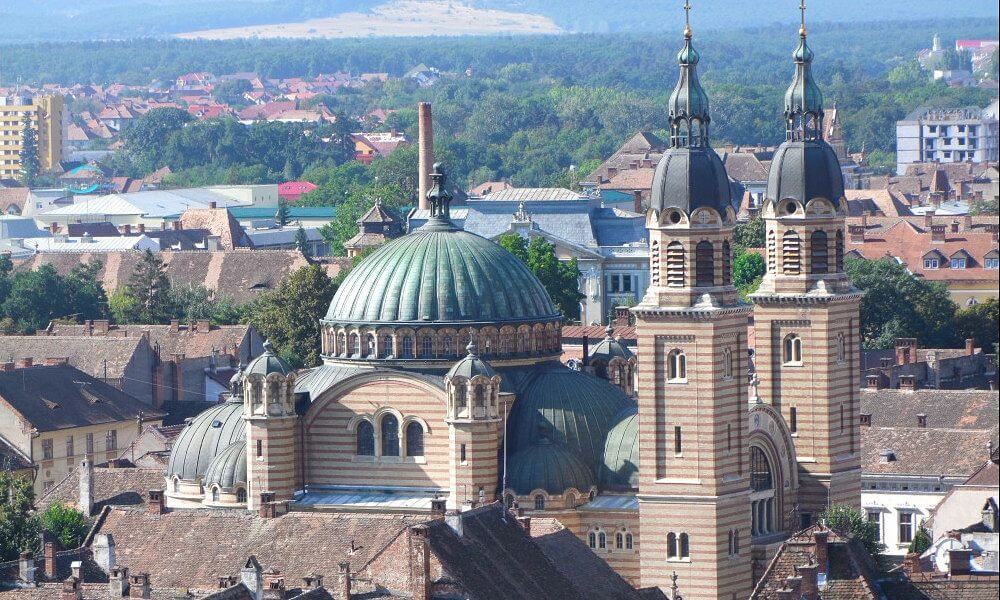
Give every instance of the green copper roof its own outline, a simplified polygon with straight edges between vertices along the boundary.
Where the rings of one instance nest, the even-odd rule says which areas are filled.
[[[603,460],[599,470],[599,476],[602,487],[615,490],[633,489],[638,487],[639,465],[638,430],[638,410],[634,407],[630,407],[621,413],[620,419],[609,431],[605,444]]]
[[[575,452],[593,469],[600,463],[604,450],[604,441],[616,418],[625,408],[636,405],[619,388],[592,375],[570,369],[558,363],[545,363],[518,372],[504,371],[504,381],[509,378],[517,396],[509,419],[508,442],[514,452],[546,440],[565,445]]]
[[[255,374],[265,376],[271,373],[279,373],[285,376],[293,370],[282,358],[275,353],[270,342],[266,340],[263,345],[265,352],[250,362],[245,371],[246,375]]]
[[[474,342],[470,341],[467,347],[468,354],[456,363],[446,374],[445,379],[449,380],[455,377],[463,377],[468,380],[480,375],[491,379],[496,373],[490,365],[476,354],[476,346]]]
[[[786,115],[799,114],[821,114],[823,110],[823,96],[813,77],[811,70],[811,65],[813,58],[813,51],[808,47],[805,34],[803,30],[800,36],[800,43],[793,54],[793,58],[796,64],[796,71],[792,82],[786,92],[784,101]]]
[[[584,460],[568,447],[546,441],[542,441],[517,452],[508,458],[507,467],[507,487],[513,490],[519,495],[526,495],[540,488],[550,494],[560,495],[572,487],[585,494],[596,483],[596,479]]]
[[[594,346],[589,358],[601,360],[607,362],[616,357],[622,358],[627,361],[635,355],[619,340],[614,337],[614,328],[609,324],[606,329],[606,337]]]
[[[494,242],[457,228],[444,218],[438,216],[414,232],[389,242],[364,259],[351,271],[333,298],[325,320],[336,322],[384,323],[491,322],[545,320],[559,319],[559,315],[543,285],[521,261]]]
[[[686,35],[684,48],[678,53],[678,63],[680,67],[680,72],[678,80],[668,102],[669,115],[671,120],[684,117],[701,119],[703,124],[707,124],[709,120],[709,100],[707,94],[702,87],[698,78],[696,67],[699,61],[699,56],[697,52],[691,45],[691,38]]]
[[[238,399],[213,406],[196,416],[182,431],[172,446],[167,468],[167,476],[175,476],[187,480],[194,480],[205,474],[211,461],[221,452],[237,441],[245,440],[245,427],[243,417],[243,403]]]
[[[205,473],[203,485],[207,489],[217,484],[221,489],[228,490],[238,485],[246,486],[247,480],[246,439],[241,439],[236,441],[221,452],[211,461]]]

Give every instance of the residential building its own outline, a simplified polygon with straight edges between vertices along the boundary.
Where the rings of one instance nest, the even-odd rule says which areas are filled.
[[[317,188],[316,184],[306,181],[289,181],[278,184],[278,192],[279,198],[291,203],[297,202],[303,194],[309,193]]]
[[[270,225],[247,229],[245,234],[253,248],[258,249],[281,250],[298,250],[298,239],[300,229],[304,232],[306,239],[305,245],[308,256],[313,257],[320,257],[328,255],[330,251],[329,244],[321,233],[321,227],[313,226],[289,225],[283,226]]]
[[[925,388],[940,389],[988,389],[996,384],[996,355],[975,347],[974,339],[965,340],[965,347],[960,349],[935,349],[917,348],[917,340],[913,338],[898,338],[894,349],[878,350],[864,350],[863,355],[863,371],[866,387],[874,389],[921,389]]]
[[[411,142],[404,133],[396,131],[385,132],[357,133],[351,134],[355,144],[355,159],[365,164],[370,164],[375,158],[388,156],[399,147],[407,145]]]
[[[994,390],[916,390],[905,388],[895,390],[865,388],[861,393],[862,492],[861,503],[870,521],[878,523],[881,541],[889,555],[903,556],[915,534],[934,509],[953,487],[964,482],[990,458],[990,442],[997,437],[998,392]]]
[[[910,164],[925,162],[950,163],[967,161],[977,163],[996,162],[1000,156],[1000,126],[997,119],[997,100],[985,109],[972,106],[954,109],[922,108],[915,109],[896,125],[897,149],[897,174],[903,175]]]
[[[395,211],[383,205],[380,199],[376,199],[375,204],[363,215],[357,221],[359,232],[343,244],[348,257],[353,258],[370,249],[403,235],[405,227],[405,223]]]
[[[946,284],[953,300],[961,306],[967,306],[1000,296],[1000,257],[998,246],[996,217],[981,219],[969,217],[939,217],[932,212],[926,212],[922,218],[869,219],[864,215],[850,225],[845,247],[848,255],[874,260],[890,257],[896,260],[916,276]]]
[[[42,172],[56,172],[60,170],[60,163],[63,158],[63,123],[65,118],[63,97],[58,94],[32,97],[10,96],[0,96],[0,179],[19,179],[21,175],[21,159],[20,155],[26,118],[36,133],[39,164]]]
[[[62,480],[83,457],[99,462],[117,458],[120,448],[132,442],[143,422],[158,424],[165,414],[129,395],[68,365],[34,366],[15,367],[14,363],[5,363],[0,371],[0,437],[28,459],[36,470],[34,486],[37,496]]]

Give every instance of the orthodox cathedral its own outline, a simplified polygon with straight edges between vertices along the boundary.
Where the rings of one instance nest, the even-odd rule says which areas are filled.
[[[674,572],[686,583],[684,598],[746,598],[782,540],[807,526],[830,504],[860,505],[860,477],[858,429],[859,294],[843,273],[845,204],[842,173],[834,150],[823,140],[823,99],[811,73],[812,56],[803,22],[794,56],[795,76],[784,98],[786,139],[773,157],[764,207],[767,273],[750,305],[742,302],[731,281],[731,235],[737,222],[724,165],[710,144],[710,104],[695,72],[699,61],[688,25],[678,59],[680,75],[669,101],[670,147],[656,168],[646,219],[650,249],[650,288],[635,308],[638,357],[615,338],[613,329],[588,352],[580,371],[561,364],[561,318],[542,284],[520,261],[497,244],[453,225],[444,172],[434,166],[430,219],[416,231],[387,243],[360,262],[343,282],[320,323],[323,365],[301,372],[294,371],[269,348],[232,378],[232,397],[191,420],[174,444],[166,473],[166,502],[171,508],[260,508],[261,503],[294,510],[430,512],[432,505],[456,511],[499,500],[559,520],[634,585],[670,587]],[[756,331],[752,366],[748,349],[748,322]]]

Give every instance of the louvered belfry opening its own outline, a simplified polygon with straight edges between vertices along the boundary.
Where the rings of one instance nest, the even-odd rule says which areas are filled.
[[[788,231],[783,235],[782,252],[782,272],[786,275],[797,275],[801,273],[800,237],[793,231]]]
[[[813,232],[810,237],[810,274],[827,274],[829,271],[828,253],[828,238],[826,232],[818,229]]]
[[[667,247],[666,255],[667,287],[685,287],[685,252],[681,242],[673,241]]]
[[[696,287],[714,287],[715,275],[714,247],[711,242],[704,240],[697,244],[696,249]]]

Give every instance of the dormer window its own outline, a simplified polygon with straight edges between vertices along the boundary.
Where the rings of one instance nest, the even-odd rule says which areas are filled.
[[[967,268],[967,263],[968,261],[966,255],[963,253],[958,253],[960,254],[953,255],[950,260],[950,267],[953,269],[963,269]]]
[[[986,254],[984,258],[983,263],[984,268],[989,269],[996,269],[1000,268],[1000,254],[996,249]]]
[[[938,258],[925,257],[923,263],[925,269],[939,269],[940,263]]]

